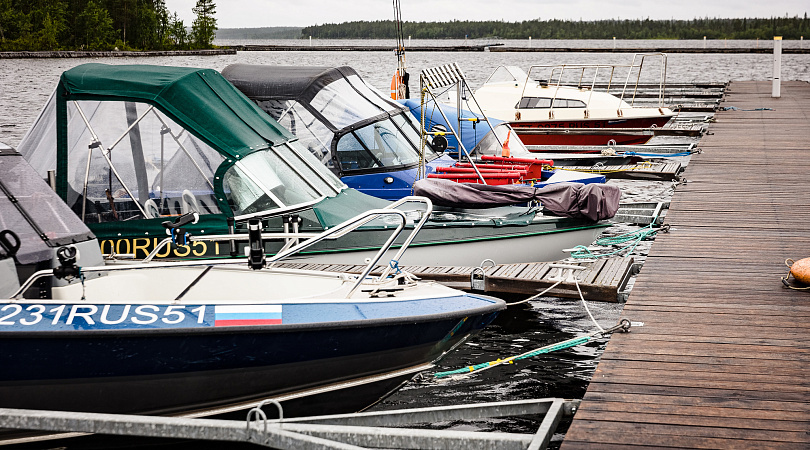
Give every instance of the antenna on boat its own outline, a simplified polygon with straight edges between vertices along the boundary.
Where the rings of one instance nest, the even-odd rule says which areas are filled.
[[[397,68],[392,78],[391,85],[391,98],[395,100],[405,99],[409,98],[409,91],[408,87],[409,75],[406,70],[405,58],[404,37],[402,26],[400,0],[393,0],[396,31],[396,38],[397,42],[395,52],[397,59]]]

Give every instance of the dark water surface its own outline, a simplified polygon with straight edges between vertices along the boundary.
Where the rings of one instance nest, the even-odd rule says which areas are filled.
[[[148,64],[205,67],[220,70],[233,63],[299,65],[350,65],[377,88],[386,91],[395,65],[394,54],[389,52],[240,52],[236,55],[205,57],[198,56],[142,58],[40,59],[0,60],[0,141],[16,146],[36,118],[64,70],[89,61],[114,64]],[[398,392],[373,408],[379,410],[551,397],[582,398],[606,342],[602,339],[588,344],[498,367],[470,376],[435,379],[432,372],[422,374]],[[514,355],[594,331],[595,327],[579,301],[543,297],[530,303],[508,308],[484,331],[459,347],[440,362],[435,371],[450,370]],[[607,53],[493,53],[409,52],[406,56],[411,72],[457,61],[475,88],[499,65],[516,65],[525,68],[532,64],[573,63],[627,64],[632,55]],[[759,54],[674,54],[669,56],[668,82],[723,82],[731,80],[767,80],[771,77],[772,56]],[[614,182],[623,189],[623,200],[669,200],[675,187],[671,182]],[[441,424],[454,429],[466,429],[534,432],[539,424],[519,419],[510,419],[461,424]],[[810,80],[810,55],[783,55],[783,80]],[[621,313],[622,304],[587,302],[596,319],[603,327],[615,325]],[[612,47],[613,41],[589,41],[587,45],[579,41],[554,41],[546,45]],[[617,235],[639,228],[625,225],[616,225],[607,230],[608,234]],[[620,41],[621,46],[660,45],[659,41]],[[633,254],[643,257],[652,243],[642,241]],[[703,41],[679,41],[685,45],[700,46]],[[358,44],[380,45],[389,44],[363,41]],[[317,44],[337,44],[333,41],[322,41]],[[521,297],[510,297],[506,301],[517,301]],[[755,45],[750,41],[737,41],[747,45]],[[440,44],[453,45],[448,40]]]

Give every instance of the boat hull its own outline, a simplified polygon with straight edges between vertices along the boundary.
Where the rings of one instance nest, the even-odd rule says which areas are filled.
[[[562,250],[592,243],[609,224],[600,223],[572,228],[517,233],[512,235],[488,236],[480,236],[444,242],[416,242],[410,246],[399,262],[400,265],[433,266],[477,266],[485,259],[491,259],[499,264],[554,261],[562,259],[569,256]],[[348,252],[324,252],[300,256],[294,261],[309,261],[328,264],[363,264],[367,258],[373,257],[377,250],[368,249]],[[390,251],[380,260],[384,263],[394,256],[395,251]],[[420,233],[420,237],[428,237],[430,229],[424,229]],[[436,232],[437,240],[443,237]]]
[[[633,145],[647,143],[653,136],[652,132],[631,132],[618,130],[610,131],[611,128],[624,129],[646,129],[663,126],[670,120],[671,116],[665,116],[641,117],[609,120],[605,119],[547,120],[531,120],[513,121],[509,123],[525,145],[608,145],[610,141],[614,141],[616,145]],[[571,133],[559,132],[563,130],[571,130]]]
[[[330,326],[307,325],[242,327],[238,330],[196,329],[1,333],[0,338],[0,368],[0,407],[11,408],[147,414],[180,414],[213,408],[219,408],[398,370],[432,362],[470,335],[477,332],[493,319],[503,304],[493,301],[489,306],[470,311],[459,311],[425,318],[415,317],[401,319],[361,321]],[[347,411],[376,402],[393,383],[402,381],[389,379],[366,391],[360,389]],[[323,412],[316,402],[314,410],[299,402],[297,414],[317,414]]]

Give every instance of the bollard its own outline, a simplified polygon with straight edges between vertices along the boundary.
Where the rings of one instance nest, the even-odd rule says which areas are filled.
[[[781,62],[782,40],[782,36],[774,36],[773,79],[772,97],[777,98],[781,97]]]

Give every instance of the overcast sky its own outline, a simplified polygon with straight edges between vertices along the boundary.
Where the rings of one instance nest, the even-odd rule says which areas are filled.
[[[810,10],[810,2],[806,0],[668,0],[661,1],[621,0],[401,0],[402,18],[408,21],[489,20],[518,21],[536,19],[594,20],[615,18],[624,19],[648,18],[655,19],[692,19],[698,17],[743,17],[802,16]],[[241,28],[275,26],[301,26],[362,20],[393,20],[393,8],[391,0],[215,0],[217,24],[219,28]],[[176,13],[189,27],[194,17],[192,10],[197,0],[166,0],[167,9]]]

